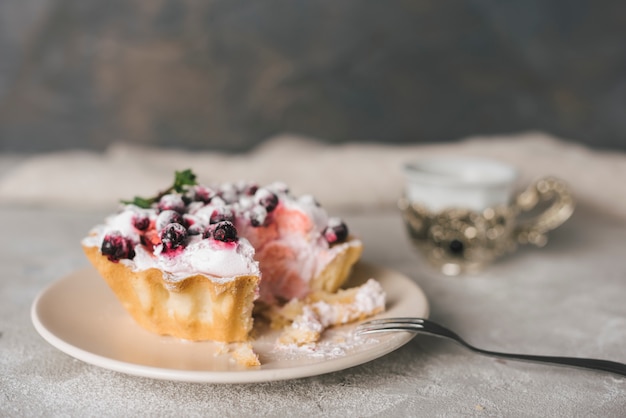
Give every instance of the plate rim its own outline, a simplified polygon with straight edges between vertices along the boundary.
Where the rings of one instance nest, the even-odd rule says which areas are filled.
[[[85,363],[124,374],[162,380],[196,383],[211,383],[228,384],[255,383],[295,379],[316,376],[348,369],[378,359],[400,348],[414,338],[416,334],[406,333],[399,333],[394,336],[393,343],[388,343],[382,348],[378,350],[368,350],[349,354],[341,357],[327,359],[314,365],[309,364],[284,368],[268,369],[258,368],[247,370],[212,371],[202,370],[185,370],[159,367],[128,362],[94,353],[64,340],[46,327],[38,315],[38,311],[44,298],[56,287],[78,275],[87,274],[92,274],[96,271],[91,265],[73,271],[51,282],[38,293],[31,306],[30,314],[32,323],[35,329],[44,340],[60,351]],[[428,318],[430,311],[430,303],[422,288],[413,280],[403,273],[396,270],[368,262],[360,261],[356,265],[371,270],[388,272],[401,277],[412,284],[414,289],[420,295],[424,310],[423,317]],[[347,366],[337,367],[337,363],[344,364],[346,356],[352,359]],[[385,311],[375,317],[384,317]],[[372,355],[372,351],[377,352]]]

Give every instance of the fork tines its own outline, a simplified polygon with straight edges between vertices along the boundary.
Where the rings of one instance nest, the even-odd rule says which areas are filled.
[[[424,328],[424,319],[420,318],[414,318],[402,317],[400,318],[384,318],[367,321],[357,326],[356,331],[357,334],[361,334],[381,332],[400,331],[418,332]]]

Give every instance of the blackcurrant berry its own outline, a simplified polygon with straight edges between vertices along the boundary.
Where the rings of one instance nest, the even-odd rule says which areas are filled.
[[[221,185],[219,192],[219,196],[228,204],[233,203],[238,200],[238,193],[237,189],[234,184],[230,183],[225,183]]]
[[[225,206],[221,206],[216,208],[213,212],[210,217],[210,224],[215,224],[224,221],[234,222],[234,214],[231,208]]]
[[[184,245],[188,235],[186,228],[182,225],[178,223],[171,223],[165,227],[161,233],[161,240],[163,244],[165,250],[173,250],[179,247]]]
[[[205,203],[210,203],[213,198],[216,194],[215,191],[205,186],[197,185],[193,190],[193,200],[198,201]]]
[[[254,196],[255,194],[258,190],[259,186],[253,183],[250,183],[245,186],[243,190],[243,193],[248,196]]]
[[[324,236],[329,243],[331,244],[345,241],[348,236],[348,228],[344,222],[337,218],[330,218],[328,224],[328,225],[324,231]]]
[[[157,231],[161,231],[168,225],[172,223],[177,223],[182,225],[184,222],[183,218],[181,214],[173,210],[163,210],[157,217],[155,225]]]
[[[132,218],[133,225],[137,230],[143,231],[147,230],[150,225],[150,220],[148,216],[141,214],[137,214]]]
[[[134,250],[130,241],[124,237],[118,232],[114,232],[106,235],[103,239],[101,247],[101,253],[106,256],[111,261],[115,262],[126,258],[130,259],[134,258],[135,254]]]
[[[259,189],[255,195],[255,202],[264,207],[268,213],[273,211],[277,206],[279,202],[278,196],[270,191],[266,189]]]
[[[213,238],[220,241],[227,242],[233,242],[238,239],[237,235],[237,231],[235,227],[232,222],[224,221],[216,224],[213,230]]]
[[[157,205],[157,209],[161,212],[167,210],[172,210],[182,214],[185,212],[186,206],[185,202],[181,196],[176,194],[168,194],[163,196],[162,196]]]
[[[267,219],[267,211],[264,207],[259,205],[255,205],[255,206],[251,208],[247,213],[246,211],[246,216],[249,220],[251,225],[255,227],[265,226]]]

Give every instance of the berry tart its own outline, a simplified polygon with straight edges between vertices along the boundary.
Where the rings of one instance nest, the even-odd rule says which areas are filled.
[[[207,186],[198,184],[193,173],[188,170],[176,173],[174,185],[152,198],[138,198],[124,202],[119,211],[94,228],[82,242],[84,252],[137,323],[149,331],[190,340],[211,340],[229,343],[248,341],[253,324],[253,310],[266,311],[294,300],[304,301],[316,294],[334,294],[345,281],[362,251],[362,243],[350,235],[344,221],[330,216],[311,196],[293,197],[284,183],[275,183],[262,187],[249,182],[229,183]]]

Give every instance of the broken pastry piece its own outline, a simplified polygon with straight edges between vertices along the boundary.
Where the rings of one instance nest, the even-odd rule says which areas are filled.
[[[278,343],[284,345],[305,345],[319,341],[323,333],[327,328],[359,321],[385,310],[385,294],[379,282],[372,278],[360,286],[339,291],[335,293],[321,292],[315,292],[303,300],[293,300],[281,308],[275,309],[272,313],[272,326],[285,329],[279,338]]]

